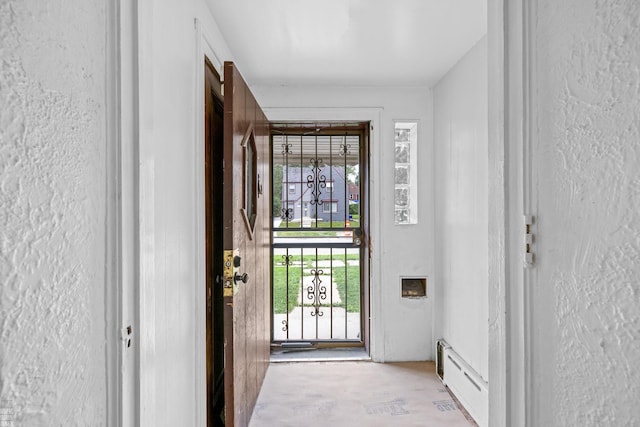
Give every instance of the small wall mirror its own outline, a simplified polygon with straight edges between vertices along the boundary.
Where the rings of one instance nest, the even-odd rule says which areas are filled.
[[[243,206],[242,211],[244,220],[249,232],[250,237],[253,238],[253,236],[257,214],[258,181],[257,164],[257,155],[254,132],[252,126],[246,133],[242,143],[243,151],[243,179],[244,183],[243,196]]]

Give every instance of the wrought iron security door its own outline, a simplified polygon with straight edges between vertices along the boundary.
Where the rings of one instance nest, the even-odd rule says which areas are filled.
[[[363,345],[365,329],[363,308],[366,304],[366,258],[365,242],[367,219],[367,210],[363,197],[366,193],[366,140],[368,124],[340,125],[318,125],[282,124],[272,126],[271,138],[272,144],[273,226],[272,249],[272,340],[277,343],[311,343],[315,345]]]

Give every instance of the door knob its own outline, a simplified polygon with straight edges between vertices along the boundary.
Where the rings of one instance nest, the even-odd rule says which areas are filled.
[[[234,278],[234,280],[237,284],[237,282],[241,281],[246,284],[248,280],[248,275],[247,273],[243,273],[241,276],[239,273],[235,273]]]

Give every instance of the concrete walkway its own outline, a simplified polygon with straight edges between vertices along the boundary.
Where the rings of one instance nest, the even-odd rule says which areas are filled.
[[[288,320],[288,338],[286,330],[282,330],[287,322],[287,314],[274,314],[274,340],[278,341],[283,340],[305,340],[321,339],[325,340],[336,339],[360,339],[360,313],[346,313],[345,308],[333,307],[320,307],[321,316],[312,315],[315,308],[304,306],[304,317],[302,307],[296,307],[289,313]],[[346,336],[345,333],[345,322],[346,324]]]

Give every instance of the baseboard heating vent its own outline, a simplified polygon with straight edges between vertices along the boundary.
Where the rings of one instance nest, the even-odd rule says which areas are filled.
[[[453,393],[456,397],[478,424],[481,427],[488,427],[488,383],[445,342],[442,338],[436,342],[436,372],[443,382]]]

